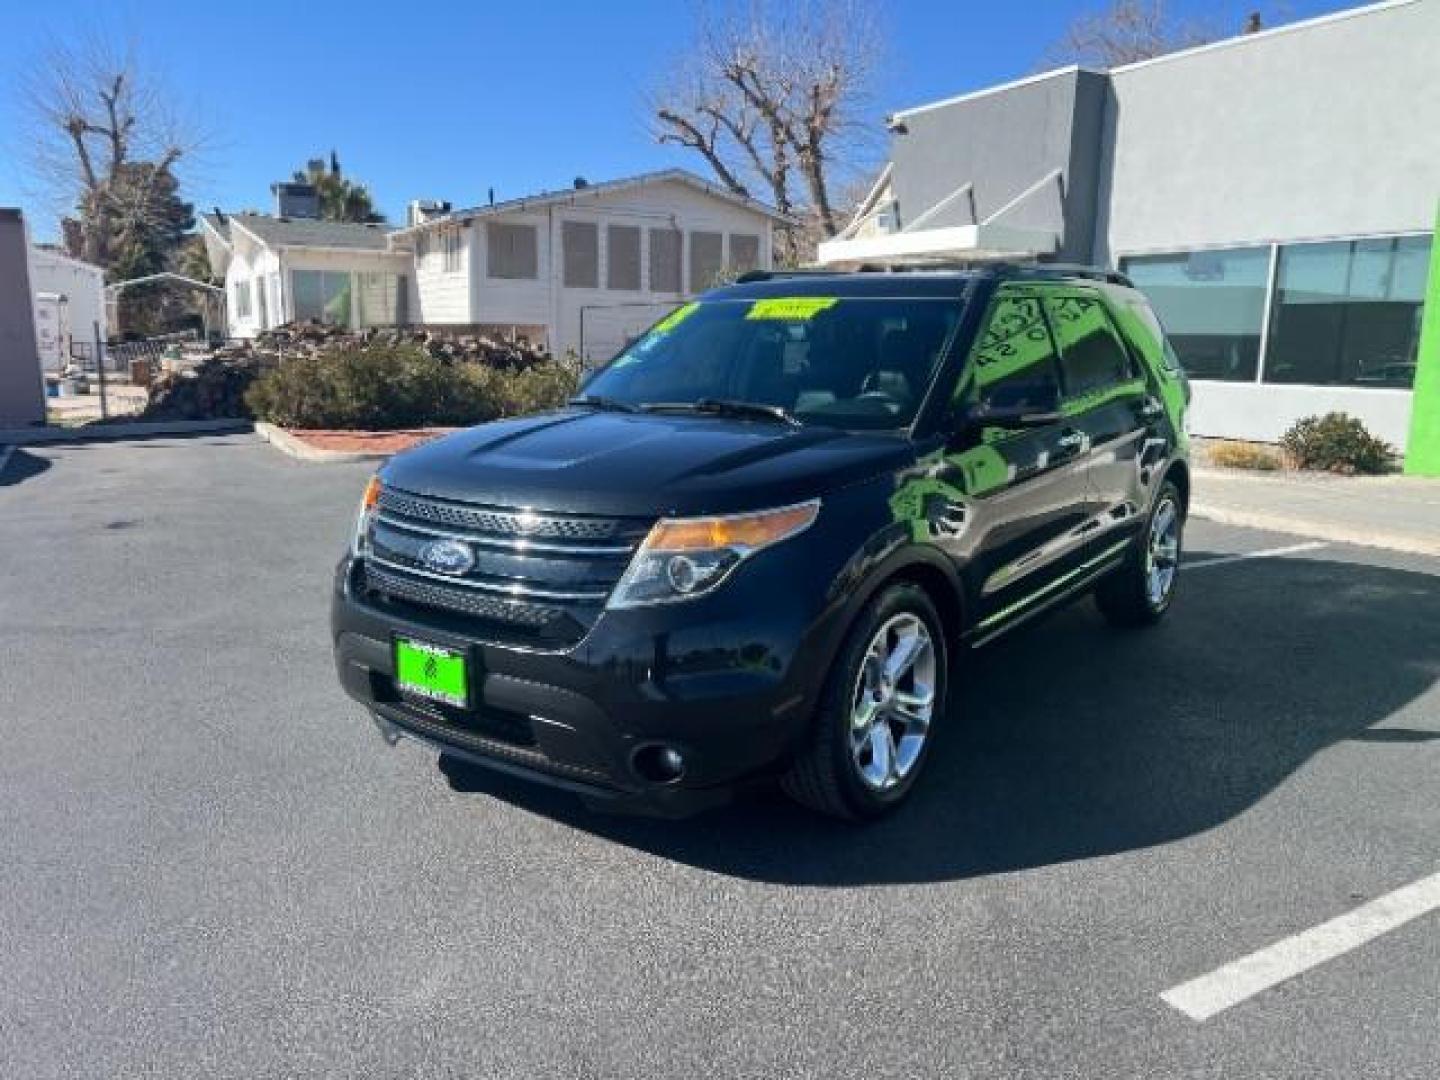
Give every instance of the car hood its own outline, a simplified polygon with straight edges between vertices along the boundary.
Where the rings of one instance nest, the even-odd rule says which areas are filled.
[[[912,443],[896,434],[860,434],[819,427],[789,427],[774,423],[690,415],[596,412],[587,408],[495,422],[458,432],[394,457],[381,472],[386,483],[414,493],[455,500],[565,512],[644,516],[735,512],[797,502],[914,460]]]

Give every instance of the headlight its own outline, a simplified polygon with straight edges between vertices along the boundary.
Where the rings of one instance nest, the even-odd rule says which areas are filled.
[[[692,599],[714,591],[740,562],[757,552],[800,533],[814,523],[820,508],[819,498],[801,504],[762,512],[716,517],[660,520],[650,531],[609,600],[608,608],[621,608]]]
[[[378,476],[372,476],[365,487],[358,511],[351,539],[351,555],[357,558],[366,555],[368,551],[370,529],[377,511],[379,498],[382,486]]]

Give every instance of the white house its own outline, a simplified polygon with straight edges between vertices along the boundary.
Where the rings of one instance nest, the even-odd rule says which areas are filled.
[[[672,169],[496,203],[421,217],[391,235],[392,248],[414,254],[418,323],[516,330],[546,342],[558,354],[573,350],[588,360],[605,359],[629,337],[654,321],[659,310],[706,288],[725,275],[772,266],[772,229],[788,220],[758,201],[729,192],[684,170]]]
[[[772,266],[772,229],[788,220],[762,203],[732,193],[683,170],[674,169],[453,211],[445,204],[413,203],[406,226],[388,232],[385,227],[316,221],[313,189],[297,184],[276,184],[277,215],[204,214],[202,227],[213,267],[226,278],[230,336],[248,338],[264,328],[312,318],[353,327],[410,324],[523,335],[559,354],[572,350],[590,360],[605,358],[667,307],[727,275]]]
[[[390,250],[385,226],[319,221],[308,207],[290,204],[286,190],[305,186],[277,185],[277,215],[217,213],[202,215],[202,232],[213,271],[224,279],[229,337],[245,338],[290,321],[313,320],[359,328],[408,322],[410,257]]]

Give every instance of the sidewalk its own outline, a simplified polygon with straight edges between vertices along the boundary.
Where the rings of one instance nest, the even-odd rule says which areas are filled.
[[[1401,476],[1349,477],[1304,473],[1251,473],[1239,470],[1195,468],[1193,481],[1192,514],[1225,524],[1257,528],[1333,541],[1386,548],[1417,554],[1440,556],[1440,480]]]

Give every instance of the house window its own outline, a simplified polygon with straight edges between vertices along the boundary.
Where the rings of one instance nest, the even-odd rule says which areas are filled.
[[[607,287],[612,290],[637,291],[641,289],[641,232],[639,226],[631,226],[611,224],[607,226]]]
[[[312,321],[341,326],[350,326],[351,298],[351,274],[297,269],[292,272],[292,286],[296,321]]]
[[[251,284],[249,280],[236,281],[235,290],[235,313],[237,318],[244,319],[249,319],[252,313]]]
[[[1254,381],[1257,373],[1271,253],[1268,247],[1253,247],[1125,258],[1121,266],[1138,288],[1151,300],[1187,373],[1195,379],[1230,381]]]
[[[442,255],[442,271],[446,273],[458,273],[461,268],[461,243],[462,239],[460,231],[456,229],[447,229],[440,234]]]
[[[563,283],[565,287],[597,288],[599,284],[599,251],[598,226],[592,222],[564,221],[562,225]]]
[[[532,280],[538,278],[538,255],[537,232],[534,225],[491,221],[487,223],[487,276],[494,279],[517,279]]]
[[[682,293],[681,268],[682,235],[679,230],[667,229],[649,229],[649,291],[660,293]]]
[[[406,324],[406,301],[407,279],[405,275],[385,272],[360,272],[355,275],[355,290],[357,322],[360,327],[393,326]]]
[[[723,234],[710,232],[691,232],[690,237],[689,278],[691,292],[696,293],[713,286],[720,275],[723,267]]]
[[[1414,379],[1431,242],[1428,236],[1410,236],[1281,246],[1263,380],[1268,383],[1410,388]]]
[[[730,254],[729,265],[737,274],[760,269],[760,237],[752,234],[731,234],[729,236]]]

